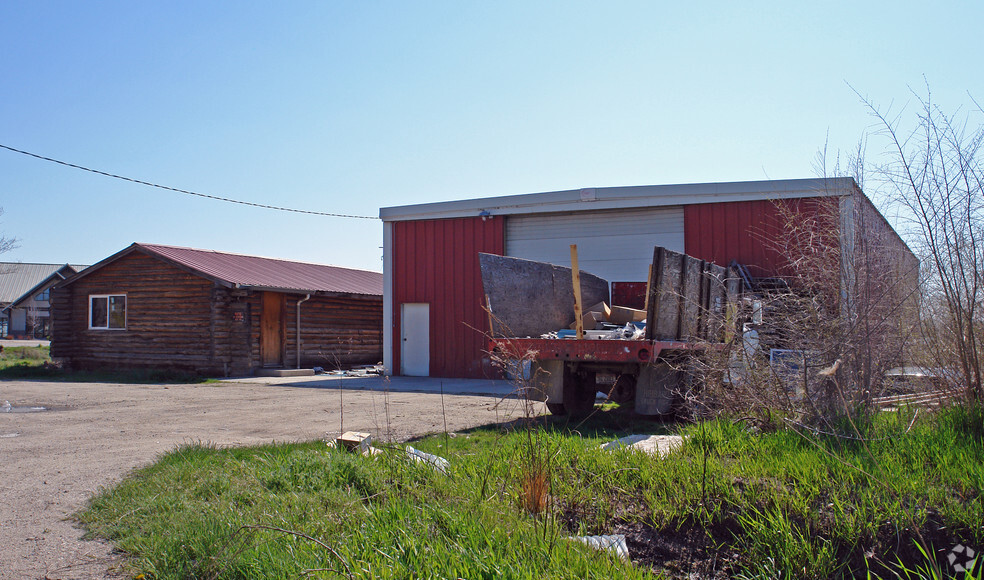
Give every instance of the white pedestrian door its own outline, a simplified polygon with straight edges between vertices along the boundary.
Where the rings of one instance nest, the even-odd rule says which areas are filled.
[[[401,307],[401,375],[408,376],[429,376],[429,303],[403,303]]]

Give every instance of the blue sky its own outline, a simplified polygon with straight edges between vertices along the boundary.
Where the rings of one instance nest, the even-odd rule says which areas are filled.
[[[979,72],[984,2],[572,2],[353,1],[227,2],[0,2],[0,144],[112,173],[212,195],[318,211],[375,216],[385,206],[588,187],[813,177],[815,156],[829,138],[829,150],[851,151],[874,122],[847,83],[881,105],[899,108],[928,80],[935,98],[948,112],[984,98],[984,77]],[[19,248],[0,257],[4,261],[93,263],[136,241],[206,248],[381,270],[382,227],[378,221],[307,216],[236,206],[118,181],[0,150],[0,232],[21,239]],[[870,139],[867,153],[877,163],[880,142]]]

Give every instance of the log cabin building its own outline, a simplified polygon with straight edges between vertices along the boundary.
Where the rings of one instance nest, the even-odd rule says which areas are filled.
[[[213,376],[241,376],[272,368],[337,368],[382,361],[382,274],[369,271],[188,248],[136,243],[56,285],[50,293],[53,309],[51,356],[72,369],[123,368],[171,369]]]

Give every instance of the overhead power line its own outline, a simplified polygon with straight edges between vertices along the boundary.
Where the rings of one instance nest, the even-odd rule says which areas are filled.
[[[369,219],[374,220],[379,218],[372,216],[368,216],[344,214],[297,209],[257,203],[216,196],[162,185],[101,171],[43,156],[0,144],[0,148],[42,160],[81,170],[146,186],[209,199],[259,208],[304,214],[343,218],[360,219]]]

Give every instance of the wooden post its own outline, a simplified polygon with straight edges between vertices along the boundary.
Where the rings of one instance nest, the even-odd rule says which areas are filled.
[[[652,279],[652,271],[653,265],[650,263],[648,271],[647,282],[645,294],[645,302],[643,310],[647,310],[648,312],[648,307],[650,299],[650,295]]]
[[[584,333],[582,313],[580,276],[579,273],[577,249],[576,244],[570,244],[573,289],[574,295],[574,309],[576,328],[576,337],[578,340],[583,339]]]

